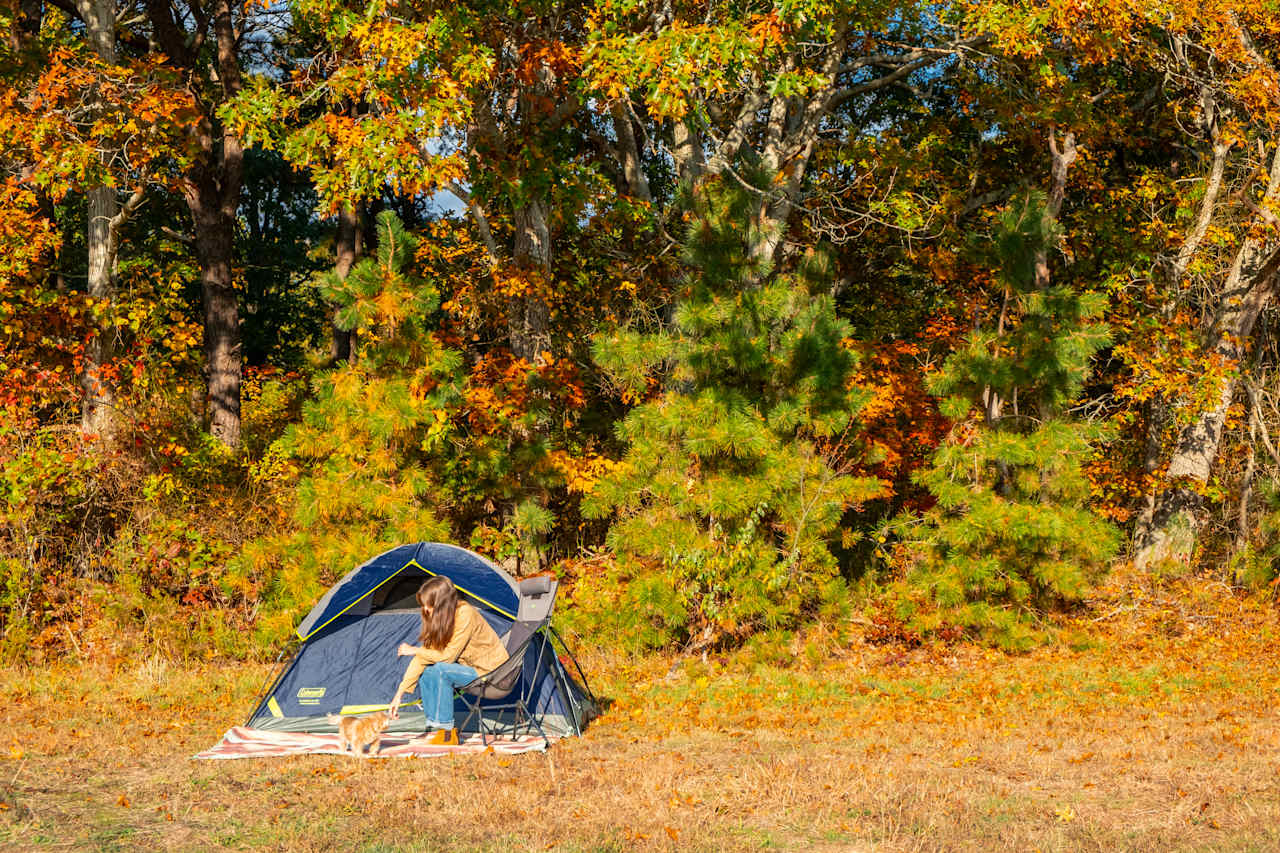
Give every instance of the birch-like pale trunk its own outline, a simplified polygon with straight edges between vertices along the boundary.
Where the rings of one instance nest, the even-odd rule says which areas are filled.
[[[843,104],[890,86],[906,84],[911,75],[965,49],[985,44],[990,38],[984,35],[940,45],[907,49],[900,52],[855,54],[852,47],[863,39],[849,19],[836,26],[837,35],[817,53],[802,47],[783,61],[782,72],[808,69],[824,81],[803,95],[771,95],[769,81],[758,76],[731,119],[717,132],[696,122],[693,114],[674,123],[670,153],[680,177],[688,181],[712,174],[730,180],[744,181],[737,170],[747,151],[769,178],[769,186],[752,188],[760,194],[751,231],[750,257],[762,261],[774,261],[784,241],[788,222],[802,200],[805,176],[822,134],[839,121],[838,112]]]
[[[1189,561],[1204,520],[1205,502],[1201,492],[1208,481],[1220,446],[1227,412],[1237,390],[1246,343],[1261,312],[1271,300],[1280,259],[1280,249],[1253,236],[1246,236],[1218,293],[1217,321],[1210,333],[1209,348],[1232,367],[1220,380],[1212,405],[1195,415],[1180,431],[1165,475],[1165,487],[1150,497],[1151,512],[1140,517],[1134,531],[1135,565],[1142,569],[1164,561]],[[1280,198],[1280,145],[1272,159],[1267,189],[1258,210],[1264,219]]]
[[[610,110],[616,141],[617,156],[620,161],[624,179],[631,195],[646,203],[651,203],[653,199],[651,189],[641,161],[639,145],[637,141],[628,104],[619,101],[613,104]]]
[[[1213,142],[1211,166],[1196,222],[1173,261],[1168,266],[1167,277],[1170,287],[1175,290],[1181,288],[1185,276],[1209,229],[1222,188],[1226,162],[1230,146],[1221,141],[1212,119],[1213,111],[1206,106],[1207,122]],[[1162,451],[1162,438],[1170,416],[1166,401],[1153,397],[1145,406],[1145,439],[1143,455],[1143,471],[1149,481],[1160,467]],[[1151,490],[1143,499],[1135,524],[1135,542],[1149,538],[1156,506],[1157,491]],[[1167,319],[1172,315],[1176,302],[1171,297],[1162,312]],[[1212,104],[1206,96],[1206,104]]]
[[[87,190],[88,211],[86,240],[88,252],[87,291],[94,304],[99,307],[115,298],[116,256],[115,222],[120,210],[115,187],[104,185]],[[98,321],[86,344],[83,370],[80,378],[82,391],[81,412],[81,432],[109,442],[115,430],[115,403],[113,390],[101,371],[113,354],[110,325]],[[94,52],[104,64],[113,65],[116,60],[114,0],[78,0],[77,9],[85,25],[87,39]],[[103,151],[103,161],[111,159],[111,152]]]
[[[1055,130],[1051,128],[1047,140],[1048,149],[1051,158],[1050,187],[1042,215],[1045,220],[1057,220],[1061,212],[1070,167],[1078,155],[1074,132],[1068,131],[1060,147]],[[986,385],[981,394],[985,423],[988,427],[993,426],[1002,418],[1005,401],[997,389]],[[1039,291],[1047,290],[1051,282],[1049,263],[1050,246],[1042,245],[1037,249],[1034,260],[1035,288]],[[1007,288],[1003,294],[1001,308],[997,323],[997,337],[1004,335],[1012,295]]]
[[[535,279],[525,293],[509,297],[506,313],[508,340],[513,355],[534,364],[550,346],[548,289],[551,285],[552,252],[551,213],[554,203],[549,190],[536,180],[514,181],[520,189],[508,195],[511,214],[512,236],[508,251],[500,250],[484,206],[471,190],[454,181],[448,187],[467,207],[475,223],[493,269],[498,270],[508,261],[514,269]],[[549,132],[563,125],[582,106],[577,98],[565,98],[549,113],[544,102],[554,91],[556,81],[551,71],[544,71],[535,84],[522,86],[503,101],[489,100],[477,105],[473,115],[474,122],[468,129],[468,141],[473,150],[487,150],[491,156],[500,157],[508,153],[512,142],[524,134]]]

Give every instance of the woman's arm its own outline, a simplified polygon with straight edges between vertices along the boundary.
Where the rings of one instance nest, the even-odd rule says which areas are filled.
[[[391,704],[392,708],[391,716],[394,720],[398,715],[398,706],[401,698],[406,692],[411,692],[416,685],[427,664],[421,657],[415,654],[411,659],[406,669],[405,674],[397,688],[396,692]]]
[[[446,645],[441,649],[435,649],[423,646],[413,646],[407,643],[401,643],[397,650],[398,656],[414,655],[414,660],[420,663],[419,673],[428,665],[444,662],[450,663],[457,662],[462,652],[467,646],[475,630],[475,619],[483,619],[471,608],[460,605],[455,618],[454,631]],[[413,683],[409,683],[404,692],[412,689]],[[401,683],[408,683],[408,675],[406,681]]]

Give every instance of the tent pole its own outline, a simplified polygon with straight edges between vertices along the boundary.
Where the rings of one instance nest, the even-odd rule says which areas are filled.
[[[536,679],[530,686],[530,699],[536,704],[532,708],[526,703],[522,703],[530,725],[526,730],[531,732],[534,726],[543,738],[546,750],[550,748],[550,741],[539,721],[537,715],[544,712],[537,708],[538,697],[534,695],[537,688]],[[534,670],[535,674],[543,670],[543,665],[548,647],[554,657],[554,645],[544,629],[535,633],[535,637],[539,634],[543,635],[539,649],[538,656]],[[553,686],[558,690],[561,686],[556,684],[555,669],[552,666]],[[549,623],[544,627],[549,628]]]
[[[282,666],[281,661],[288,650],[288,645],[278,654],[272,670],[269,671],[265,682],[270,684],[259,696],[258,702],[254,705],[254,709],[244,725],[247,727],[262,709],[267,699],[276,689],[300,650],[300,645]]]
[[[594,705],[599,705],[599,699],[591,688],[585,675],[579,663],[574,655],[556,629],[549,625],[550,630],[562,649],[573,663],[577,672],[588,695]]]
[[[568,683],[571,677],[565,668],[559,667],[555,669],[557,688],[565,699],[570,712],[576,736],[581,736],[586,713],[578,699],[575,691],[570,689]],[[581,668],[561,637],[552,629],[555,640],[559,641],[560,646],[573,661],[583,682],[584,686],[594,705],[599,703],[591,692]],[[554,642],[550,642],[552,654],[556,654]]]

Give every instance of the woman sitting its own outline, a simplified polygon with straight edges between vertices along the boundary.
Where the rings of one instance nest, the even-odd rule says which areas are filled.
[[[433,730],[428,744],[457,745],[459,741],[454,724],[454,689],[498,667],[507,660],[508,654],[495,631],[475,608],[459,599],[456,589],[448,577],[436,576],[423,583],[416,594],[421,616],[420,647],[401,643],[397,650],[400,656],[413,656],[390,704],[389,717],[396,720],[402,696],[418,684],[428,730]]]

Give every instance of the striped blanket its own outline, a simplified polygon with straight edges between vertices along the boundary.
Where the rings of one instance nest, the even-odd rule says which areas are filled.
[[[194,756],[195,759],[259,758],[308,754],[345,754],[339,748],[338,733],[328,734],[295,733],[271,731],[238,726],[230,729],[216,745]],[[541,736],[525,736],[515,740],[489,738],[488,748],[483,744],[479,733],[466,736],[458,746],[433,746],[426,743],[426,735],[411,736],[393,733],[382,737],[379,757],[429,757],[490,751],[503,754],[514,754],[544,750],[546,744]]]

